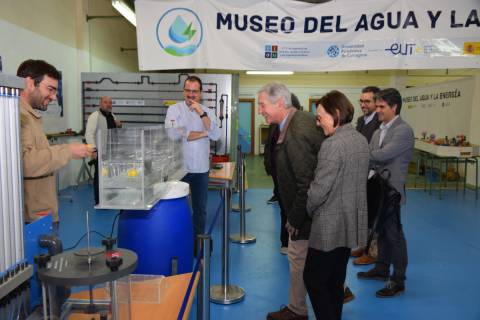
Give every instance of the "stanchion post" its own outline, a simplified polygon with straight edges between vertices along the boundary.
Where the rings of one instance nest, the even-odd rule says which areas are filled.
[[[210,320],[210,263],[211,241],[211,236],[202,234],[203,235],[198,235],[198,252],[200,252],[203,247],[203,254],[201,258],[200,267],[201,272],[200,275],[200,282],[197,291],[197,320]]]
[[[246,223],[245,192],[245,182],[244,178],[245,176],[245,172],[243,162],[243,158],[240,164],[240,189],[239,198],[240,220],[240,234],[235,234],[230,237],[230,240],[235,243],[244,244],[254,243],[256,241],[256,237],[252,235],[246,233]],[[242,154],[240,149],[238,153]]]
[[[221,284],[213,286],[210,289],[211,301],[218,304],[232,304],[243,300],[245,293],[243,289],[236,285],[230,285],[229,282],[229,211],[229,207],[231,192],[230,187],[224,187],[222,190],[222,198],[224,202],[223,223],[222,250],[222,269]]]
[[[119,316],[118,303],[117,286],[117,282],[115,281],[111,281],[110,283],[109,281],[110,290],[111,302],[111,306],[112,320],[118,320]]]
[[[239,193],[239,204],[232,206],[232,212],[241,212],[241,206],[240,204],[243,200],[243,207],[245,212],[251,211],[251,208],[245,206],[245,170],[244,155],[241,150],[241,146],[238,144],[237,149],[236,169],[237,177],[237,189]]]

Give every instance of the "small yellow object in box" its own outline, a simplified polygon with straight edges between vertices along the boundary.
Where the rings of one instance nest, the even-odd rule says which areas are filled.
[[[136,177],[138,174],[137,170],[134,168],[130,169],[127,172],[127,176],[130,177]]]

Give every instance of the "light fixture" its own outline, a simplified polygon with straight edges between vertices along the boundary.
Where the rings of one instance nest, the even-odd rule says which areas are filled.
[[[246,71],[246,74],[249,75],[292,75],[295,73],[292,71]]]
[[[136,27],[136,17],[135,13],[130,6],[125,3],[124,1],[120,0],[112,0],[112,6],[123,16],[131,23]]]

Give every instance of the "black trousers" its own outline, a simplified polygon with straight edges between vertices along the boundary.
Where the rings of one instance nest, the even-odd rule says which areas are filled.
[[[278,188],[278,181],[277,177],[275,173],[272,173],[272,177],[274,184],[273,194],[277,197],[280,208],[281,225],[280,226],[280,234],[281,246],[284,247],[288,247],[289,236],[286,227],[287,219],[286,212],[282,203],[282,200],[279,193]]]
[[[389,274],[390,265],[393,265],[393,272],[390,278],[393,281],[399,284],[404,284],[407,265],[408,264],[407,245],[400,217],[400,206],[397,212],[387,219],[385,221],[382,230],[378,235],[378,256],[376,266],[376,268],[382,272]]]
[[[303,275],[305,285],[317,320],[340,320],[342,313],[344,294],[344,285],[346,274],[346,270],[351,249],[344,247],[340,247],[328,252],[317,250],[310,247],[309,246]]]

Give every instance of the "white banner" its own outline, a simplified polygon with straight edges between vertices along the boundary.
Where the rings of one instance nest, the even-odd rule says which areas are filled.
[[[476,68],[480,68],[480,0],[336,0],[320,4],[312,4],[291,0],[271,0],[267,1],[247,0],[136,0],[138,52],[140,70],[199,68],[251,70],[334,71],[378,69]]]
[[[437,138],[443,138],[447,136],[450,139],[459,135],[466,135],[470,140],[472,109],[474,105],[473,97],[474,87],[474,78],[463,79],[445,82],[424,86],[405,89],[401,92],[403,101],[401,113],[403,119],[407,121],[412,127],[417,138],[421,138],[424,134],[428,137],[433,134]]]

